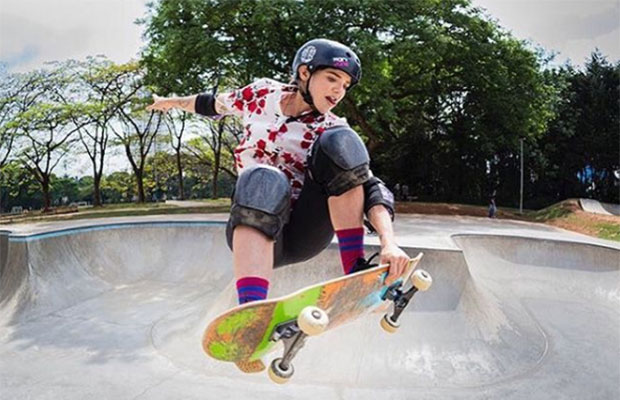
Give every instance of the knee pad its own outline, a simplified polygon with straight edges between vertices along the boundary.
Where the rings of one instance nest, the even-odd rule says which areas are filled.
[[[381,205],[384,205],[394,220],[394,197],[391,191],[386,186],[382,180],[372,175],[371,178],[366,181],[363,186],[364,190],[364,210],[366,215],[372,206]]]
[[[270,238],[275,239],[289,219],[291,191],[289,181],[282,171],[270,166],[262,165],[257,165],[246,169],[239,177],[235,187],[228,226],[229,245],[232,243],[232,232],[237,225],[245,225],[257,229]]]
[[[353,188],[362,184],[369,179],[369,156],[365,146],[357,134],[350,127],[335,127],[325,131],[315,143],[310,155],[309,166],[309,171],[313,180],[321,185],[329,196],[338,196]]]

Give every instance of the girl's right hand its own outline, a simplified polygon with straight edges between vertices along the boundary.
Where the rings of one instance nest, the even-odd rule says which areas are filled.
[[[175,104],[173,99],[164,97],[161,97],[154,94],[153,97],[153,103],[145,108],[149,111],[159,111],[166,112],[171,109],[174,108]]]

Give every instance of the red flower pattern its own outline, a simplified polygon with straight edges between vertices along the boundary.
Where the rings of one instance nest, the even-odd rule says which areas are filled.
[[[231,93],[228,99],[232,102],[231,107],[240,111],[244,111],[244,105],[250,113],[250,115],[254,114],[263,115],[266,104],[265,97],[275,90],[268,88],[262,88],[258,89],[255,85],[250,85],[242,89]]]
[[[254,96],[254,92],[251,86],[248,86],[242,90],[241,94],[244,101],[248,102],[252,100]]]
[[[328,127],[344,124],[331,113],[319,116],[309,113],[294,121],[274,126],[273,124],[276,119],[274,106],[281,92],[289,92],[297,89],[269,80],[260,80],[253,84],[233,92],[226,98],[228,107],[237,115],[244,118],[244,137],[234,151],[235,166],[240,174],[244,167],[260,163],[275,166],[281,170],[286,175],[290,182],[292,191],[292,202],[298,197],[303,185],[307,154],[312,145]]]

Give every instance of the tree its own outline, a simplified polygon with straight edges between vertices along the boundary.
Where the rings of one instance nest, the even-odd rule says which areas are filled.
[[[72,144],[77,138],[75,134],[87,121],[81,119],[84,115],[84,109],[79,105],[68,104],[61,100],[68,97],[67,93],[71,90],[68,78],[63,69],[57,68],[49,70],[40,70],[32,72],[33,84],[30,95],[33,100],[26,109],[18,114],[9,125],[9,129],[15,129],[18,133],[22,142],[22,147],[18,155],[24,166],[35,178],[41,186],[44,200],[44,210],[48,211],[51,205],[50,188],[50,178],[54,169],[70,150]]]
[[[121,127],[110,126],[116,138],[116,142],[122,146],[134,173],[137,186],[138,202],[145,202],[144,175],[145,163],[155,137],[159,131],[162,120],[161,113],[152,111],[148,113],[145,108],[151,100],[152,92],[144,85],[143,72],[137,63],[130,63],[126,65],[128,77],[120,84],[111,88],[109,95],[117,99],[126,98],[129,93],[135,94],[128,101],[124,102],[122,106],[118,108],[117,115]]]
[[[175,153],[175,157],[177,170],[178,188],[178,197],[181,201],[185,199],[184,189],[182,156],[183,138],[183,134],[185,133],[186,123],[189,117],[187,113],[182,112],[178,114],[170,110],[164,118],[164,122],[168,130],[172,147]]]
[[[51,181],[51,196],[54,205],[67,205],[77,200],[79,195],[78,180],[68,176],[58,177],[52,174]]]
[[[219,174],[221,170],[233,179],[237,176],[234,166],[234,161],[233,154],[234,148],[239,142],[243,131],[238,121],[231,118],[226,118],[216,121],[205,119],[201,119],[196,122],[199,127],[199,131],[205,132],[197,138],[192,139],[186,144],[185,149],[198,160],[206,165],[209,169],[211,173],[211,181],[212,187],[211,194],[213,198],[218,198],[218,190]]]
[[[14,206],[20,206],[24,209],[35,208],[40,208],[43,204],[43,199],[41,194],[40,185],[29,171],[25,169],[20,161],[13,160],[8,162],[0,172],[0,177],[9,190],[5,190],[0,194],[2,203],[9,210]]]
[[[79,88],[82,95],[81,101],[86,105],[85,109],[91,122],[79,129],[79,139],[91,162],[93,173],[93,205],[98,206],[102,205],[100,185],[103,174],[104,161],[108,147],[110,126],[117,121],[120,108],[127,104],[141,87],[135,80],[136,65],[131,63],[116,65],[102,56],[88,57],[85,62],[71,61],[67,63],[72,72],[74,79],[74,85]]]
[[[520,138],[532,143],[542,135],[549,120],[552,94],[540,71],[544,59],[489,20],[467,0],[409,0],[388,2],[375,0],[361,2],[352,0],[231,2],[220,0],[168,0],[151,4],[149,15],[142,20],[149,41],[142,55],[149,72],[146,79],[171,91],[195,93],[205,90],[205,84],[234,87],[264,76],[287,82],[291,73],[289,66],[295,52],[305,41],[318,37],[327,37],[350,45],[360,57],[363,67],[362,81],[347,96],[335,113],[344,115],[365,140],[372,156],[372,170],[389,182],[405,182],[419,195],[441,200],[484,202],[490,186],[496,187],[507,202],[516,202],[519,193],[512,188],[512,162],[517,154]],[[338,22],[325,25],[325,20]],[[498,182],[491,185],[491,176]]]
[[[150,197],[156,197],[158,200],[162,198],[163,194],[178,192],[179,185],[178,178],[178,169],[176,156],[165,151],[157,151],[147,158],[145,169],[145,190]]]
[[[135,193],[134,178],[130,173],[123,171],[118,171],[102,177],[101,190],[103,201],[109,203],[116,203],[131,202]]]
[[[554,117],[550,122],[546,133],[540,140],[530,145],[531,152],[539,156],[527,161],[533,165],[533,172],[536,178],[533,183],[532,196],[540,199],[535,201],[536,205],[544,205],[560,199],[582,197],[593,197],[603,201],[616,202],[620,201],[617,185],[614,181],[614,170],[618,169],[620,163],[617,147],[620,143],[618,132],[620,116],[618,87],[620,86],[620,63],[613,65],[606,60],[599,51],[594,51],[582,72],[569,65],[545,73],[547,81],[554,87],[555,95],[553,106]]]
[[[573,82],[575,90],[575,107],[578,117],[576,123],[576,138],[580,138],[581,144],[579,150],[583,151],[584,164],[579,172],[581,181],[586,183],[588,197],[614,202],[620,202],[619,192],[614,187],[614,171],[620,168],[619,148],[620,144],[619,128],[620,124],[620,92],[620,62],[614,68],[599,51],[595,50],[591,55],[590,60],[586,63],[584,72],[575,76]]]
[[[20,113],[24,112],[33,105],[37,98],[43,95],[48,88],[42,80],[41,76],[34,73],[28,74],[6,74],[0,82],[0,171],[2,171],[10,160],[15,148],[14,144],[19,132],[19,127],[14,121]],[[0,211],[2,211],[2,195],[1,190],[4,182],[0,177]]]

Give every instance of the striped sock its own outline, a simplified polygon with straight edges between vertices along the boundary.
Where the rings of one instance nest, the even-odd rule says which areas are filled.
[[[341,258],[344,273],[346,274],[350,273],[358,258],[364,258],[364,252],[363,242],[364,238],[364,231],[363,227],[349,229],[339,230],[335,232],[338,238]]]
[[[236,283],[238,294],[238,299],[240,305],[248,302],[266,299],[269,285],[269,280],[254,276],[239,278]]]

